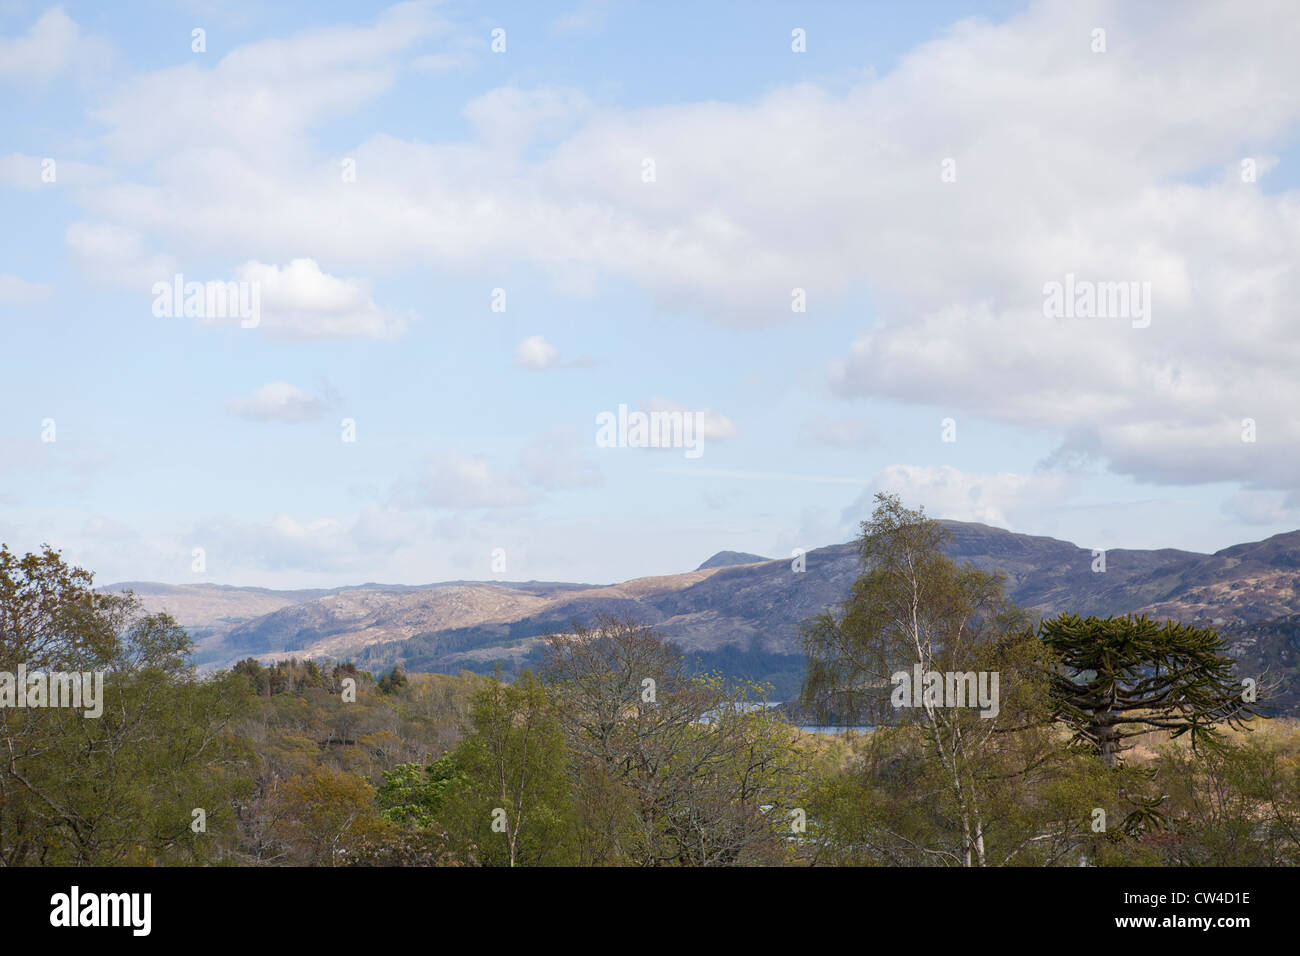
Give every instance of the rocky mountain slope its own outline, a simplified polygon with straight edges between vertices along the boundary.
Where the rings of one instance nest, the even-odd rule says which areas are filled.
[[[243,657],[323,656],[352,659],[374,670],[400,663],[412,670],[486,669],[499,660],[510,670],[537,654],[541,637],[603,612],[642,620],[705,662],[749,669],[752,676],[797,672],[801,665],[797,638],[799,622],[844,600],[859,569],[855,546],[844,543],[808,552],[803,573],[794,571],[789,560],[722,551],[693,571],[605,585],[542,583],[454,582],[418,587],[370,585],[321,591],[275,591],[202,585],[129,584],[150,608],[168,610],[199,639],[199,663],[221,667]],[[1247,653],[1278,668],[1295,667],[1295,627],[1261,627],[1300,612],[1300,531],[1228,548],[1211,555],[1170,549],[1107,551],[1105,572],[1094,572],[1092,551],[1053,538],[1023,535],[974,523],[946,522],[952,558],[1006,574],[1008,593],[1020,604],[1047,615],[1067,610],[1086,615],[1137,612],[1219,626]]]

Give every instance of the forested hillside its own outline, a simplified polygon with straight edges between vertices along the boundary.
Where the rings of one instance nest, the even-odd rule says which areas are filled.
[[[1300,727],[1275,716],[1294,657],[1271,657],[1272,640],[1294,648],[1295,624],[1243,625],[1232,645],[1212,627],[1147,617],[1062,614],[1043,621],[1008,597],[1002,576],[948,558],[945,528],[885,497],[858,544],[863,558],[848,599],[803,621],[799,642],[809,664],[798,695],[805,712],[827,720],[870,723],[867,733],[834,736],[800,731],[767,704],[773,688],[725,673],[700,673],[694,660],[644,621],[599,614],[542,638],[536,664],[509,682],[504,675],[409,673],[399,666],[371,672],[352,662],[242,659],[229,669],[199,676],[186,630],[127,595],[93,590],[90,573],[69,566],[52,550],[22,556],[0,549],[0,863],[7,865],[920,865],[1293,865],[1300,862]],[[73,709],[50,698],[57,676],[96,675],[103,687]]]

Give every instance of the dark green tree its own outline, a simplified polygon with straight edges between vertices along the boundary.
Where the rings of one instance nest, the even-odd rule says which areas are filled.
[[[563,865],[571,862],[572,827],[564,739],[554,704],[545,687],[527,669],[513,685],[502,682],[499,674],[484,681],[474,698],[470,716],[472,730],[449,759],[459,771],[442,797],[437,822],[446,829],[446,847],[459,861],[482,866]]]
[[[96,707],[0,707],[0,865],[91,865],[206,862],[219,858],[233,825],[231,803],[248,789],[243,768],[246,750],[231,729],[250,703],[245,678],[223,675],[199,681],[189,661],[193,646],[184,630],[165,614],[147,614],[133,595],[94,591],[91,573],[66,564],[53,548],[20,557],[0,545],[0,672],[85,674],[102,685]]]
[[[465,779],[451,754],[441,756],[431,764],[405,763],[383,772],[384,783],[378,788],[376,802],[384,818],[402,826],[420,830],[431,830],[437,826],[437,815],[442,808],[449,789]]]
[[[1174,738],[1189,733],[1193,748],[1216,739],[1215,725],[1242,726],[1249,717],[1263,713],[1259,703],[1244,693],[1243,682],[1233,676],[1233,661],[1226,653],[1226,645],[1215,630],[1172,621],[1157,622],[1144,615],[1100,618],[1065,614],[1042,623],[1039,637],[1058,659],[1049,682],[1055,716],[1072,728],[1075,742],[1093,748],[1107,766],[1118,766],[1127,747],[1124,740],[1156,730],[1169,731]]]
[[[394,693],[407,685],[407,678],[400,665],[396,665],[389,673],[382,675],[377,684],[377,688],[381,693],[386,695]]]

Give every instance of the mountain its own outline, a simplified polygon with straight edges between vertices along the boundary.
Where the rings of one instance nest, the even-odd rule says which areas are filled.
[[[800,622],[844,600],[859,570],[856,546],[842,543],[807,552],[804,572],[793,571],[792,561],[730,551],[718,552],[693,571],[606,585],[459,581],[412,587],[375,585],[295,592],[200,585],[129,584],[151,610],[166,609],[195,634],[200,664],[221,667],[243,657],[325,656],[350,660],[375,671],[399,664],[416,671],[489,670],[499,662],[508,672],[539,658],[541,637],[602,613],[627,616],[652,625],[705,666],[776,683],[780,695],[796,689],[803,664],[797,637]],[[975,523],[945,521],[953,559],[1006,574],[1007,591],[1019,604],[1046,615],[1068,610],[1087,616],[1139,612],[1220,627],[1243,656],[1295,675],[1297,625],[1270,624],[1300,613],[1300,530],[1206,554],[1171,549],[1106,551],[1104,572],[1094,571],[1094,552],[1054,538],[1019,534]]]
[[[1252,623],[1234,623],[1221,628],[1220,632],[1230,646],[1233,656],[1240,662],[1238,669],[1241,674],[1264,675],[1262,683],[1276,681],[1279,686],[1273,696],[1280,712],[1293,716],[1300,716],[1300,613]]]
[[[132,592],[149,612],[166,611],[187,628],[198,641],[229,628],[242,621],[272,613],[282,608],[298,605],[329,595],[335,591],[322,589],[284,590],[207,584],[173,585],[145,582],[123,582],[100,588],[105,591]]]
[[[721,551],[712,556],[700,565],[696,570],[704,570],[714,568],[759,563],[773,560],[762,556],[743,552],[729,551]]]

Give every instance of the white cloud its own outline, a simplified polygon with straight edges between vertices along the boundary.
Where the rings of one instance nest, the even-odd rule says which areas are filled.
[[[72,257],[82,271],[98,282],[139,290],[145,308],[149,307],[152,285],[160,281],[170,281],[176,270],[175,261],[169,256],[154,252],[147,247],[143,236],[132,230],[104,222],[72,222],[65,232],[65,242]]]
[[[28,303],[48,297],[50,290],[49,286],[24,280],[17,276],[6,273],[0,273],[0,302],[19,304]]]
[[[555,140],[592,114],[594,106],[584,94],[572,89],[559,88],[525,89],[508,86],[494,89],[470,101],[462,111],[474,126],[482,142],[491,149],[514,151],[540,139]]]
[[[630,109],[594,105],[574,91],[503,88],[467,106],[475,133],[463,142],[426,143],[377,134],[353,148],[359,182],[340,183],[338,157],[313,155],[310,132],[325,119],[353,112],[390,87],[399,59],[436,28],[427,9],[398,7],[367,28],[315,31],[238,48],[208,70],[196,64],[153,73],[114,96],[100,115],[110,147],[146,162],[151,180],[89,188],[86,200],[98,217],[182,251],[215,250],[277,262],[300,256],[362,271],[439,267],[455,271],[519,260],[541,268],[567,289],[627,281],[646,289],[660,304],[751,327],[790,319],[791,288],[805,288],[812,312],[829,311],[848,288],[867,288],[878,315],[829,372],[837,393],[930,404],[1066,436],[1063,454],[1090,453],[1124,474],[1151,481],[1256,480],[1277,488],[1300,486],[1300,425],[1296,302],[1300,300],[1300,202],[1295,191],[1269,191],[1268,175],[1300,123],[1300,23],[1287,0],[1182,3],[1176,18],[1133,4],[1044,0],[999,24],[969,19],[908,53],[888,74],[865,73],[841,94],[802,82],[738,104],[708,102]],[[1042,317],[1043,284],[1070,273],[1092,281],[1150,281],[1154,301],[1151,327],[1136,330],[1126,319],[1056,320]],[[1249,446],[1228,437],[1244,416],[1259,421],[1259,441]],[[1111,42],[1106,54],[1090,52],[1091,30],[1104,21]],[[1241,158],[1256,157],[1263,184],[1240,182]],[[955,159],[956,182],[940,179],[944,159]],[[641,181],[645,158],[656,161],[656,182]]]
[[[236,271],[238,280],[256,284],[260,291],[262,327],[271,335],[287,338],[302,339],[357,337],[392,339],[401,335],[407,328],[407,316],[379,308],[370,296],[367,282],[359,279],[341,279],[324,273],[314,260],[295,259],[283,268],[256,262],[247,263]]]
[[[514,364],[518,367],[536,371],[546,370],[563,367],[577,369],[592,368],[597,363],[591,356],[584,354],[574,359],[561,361],[559,349],[552,345],[541,335],[534,335],[526,338],[517,345],[513,358]]]
[[[729,417],[713,409],[705,408],[693,408],[674,401],[659,397],[654,397],[644,404],[644,410],[648,412],[680,412],[700,415],[701,430],[699,436],[708,442],[722,441],[736,437],[738,433],[735,424]]]
[[[546,341],[542,335],[534,335],[526,338],[519,343],[514,354],[514,363],[519,367],[532,370],[544,370],[553,368],[557,365],[559,358],[559,350]]]
[[[303,152],[298,136],[330,115],[348,114],[394,84],[398,55],[440,30],[441,23],[429,2],[401,3],[383,12],[372,26],[313,28],[286,38],[261,40],[235,48],[211,65],[205,57],[196,58],[184,65],[151,72],[116,90],[93,116],[108,126],[107,143],[120,156],[135,159],[184,158],[189,151],[207,152],[230,163],[239,155],[254,155],[284,172],[292,171]]]
[[[874,495],[879,492],[898,494],[906,505],[923,503],[927,514],[933,517],[976,522],[1014,530],[1032,524],[1024,517],[1029,513],[1060,502],[1070,489],[1065,477],[1048,474],[1022,475],[1007,472],[992,474],[971,474],[946,465],[934,467],[895,464],[882,469],[869,487],[841,516],[845,525],[868,517],[874,505]]]
[[[13,37],[0,37],[0,81],[22,85],[46,83],[67,71],[75,71],[87,74],[98,72],[106,68],[112,57],[111,48],[103,40],[85,33],[64,11],[60,5],[45,11],[33,24],[26,34]]]
[[[273,421],[285,423],[302,423],[319,419],[324,414],[325,404],[322,399],[289,383],[279,381],[266,384],[258,388],[247,398],[235,399],[228,403],[227,410],[236,416],[255,421]]]

